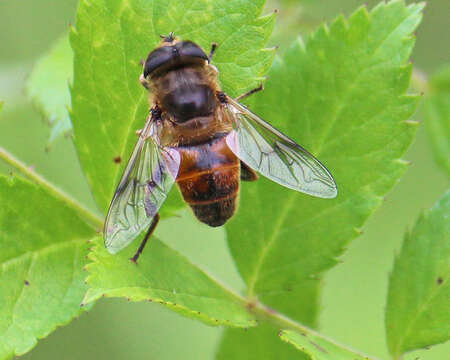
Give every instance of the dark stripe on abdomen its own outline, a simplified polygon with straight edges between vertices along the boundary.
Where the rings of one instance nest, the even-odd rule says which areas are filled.
[[[239,166],[216,168],[210,172],[204,173],[180,180],[178,182],[179,187],[186,202],[190,205],[198,219],[204,223],[214,227],[223,225],[235,212],[237,196],[239,189]]]
[[[181,164],[177,182],[180,189],[185,200],[191,207],[199,220],[211,226],[221,226],[234,214],[240,183],[240,164],[239,160],[231,151],[226,144],[226,137],[221,137],[204,144],[186,147],[179,147],[178,149],[181,155]]]

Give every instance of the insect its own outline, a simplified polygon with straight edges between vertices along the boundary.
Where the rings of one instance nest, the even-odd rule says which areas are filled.
[[[172,34],[163,38],[159,46],[149,54],[143,66],[143,73],[140,78],[142,85],[149,90],[152,108],[143,129],[138,132],[138,140],[113,197],[105,222],[104,233],[105,247],[112,253],[116,253],[125,247],[147,228],[147,232],[135,255],[130,260],[137,261],[159,220],[158,212],[174,183],[178,185],[184,199],[189,204],[198,220],[212,227],[220,226],[233,216],[236,208],[241,180],[254,182],[258,177],[256,172],[288,188],[322,198],[334,198],[337,194],[337,186],[330,172],[315,158],[303,148],[242,105],[239,100],[259,90],[262,86],[233,99],[222,91],[218,82],[218,70],[210,63],[217,46],[212,45],[209,57],[195,42],[179,40]]]

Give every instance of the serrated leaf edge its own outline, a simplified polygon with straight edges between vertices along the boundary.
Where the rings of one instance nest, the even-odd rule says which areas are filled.
[[[142,289],[139,287],[125,287],[123,288],[108,289],[96,288],[97,289],[89,288],[80,306],[84,306],[97,300],[103,297],[110,298],[125,298],[129,301],[134,301],[138,302],[143,301],[158,303],[168,308],[189,318],[197,319],[210,326],[219,326],[224,325],[234,327],[240,327],[245,328],[258,325],[256,319],[245,322],[239,323],[224,319],[217,319],[197,310],[189,308],[183,305],[167,301],[159,297],[151,297],[144,295],[136,295],[128,297],[121,295],[115,295],[115,292],[125,289]],[[242,308],[246,309],[246,300],[202,269],[193,264],[190,260],[183,256],[186,261],[193,266],[196,267],[226,292],[242,303]],[[90,281],[94,276],[91,270],[96,264],[100,264],[98,259],[95,254],[95,249],[103,245],[96,241],[88,254],[88,259],[92,261],[86,265],[85,270],[89,273],[85,281],[90,287]],[[175,253],[182,256],[178,251],[165,244],[168,247]],[[162,289],[154,289],[160,291],[167,291]]]

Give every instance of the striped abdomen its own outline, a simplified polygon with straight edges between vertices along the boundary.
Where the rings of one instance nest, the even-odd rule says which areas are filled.
[[[225,136],[221,136],[206,143],[189,146],[182,146],[177,148],[181,155],[181,163],[177,182],[185,200],[192,208],[197,218],[204,223],[214,227],[223,225],[235,212],[240,180],[240,164],[239,160],[231,151],[226,144]]]

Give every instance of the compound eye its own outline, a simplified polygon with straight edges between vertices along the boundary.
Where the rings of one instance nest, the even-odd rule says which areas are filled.
[[[180,56],[187,57],[196,58],[200,58],[205,60],[209,59],[205,53],[198,45],[191,41],[183,41],[179,43],[176,46],[180,54]]]
[[[173,50],[173,46],[164,46],[159,48],[158,48],[153,51],[149,54],[145,63],[144,70],[143,74],[145,78],[149,75],[156,69],[166,63],[170,61],[174,57]]]

